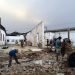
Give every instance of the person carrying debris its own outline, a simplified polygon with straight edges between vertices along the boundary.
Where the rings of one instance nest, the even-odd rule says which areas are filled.
[[[56,46],[55,44],[56,52],[56,58],[57,56],[56,60],[58,61],[58,56],[60,55],[61,51],[61,37],[59,36],[56,41]]]
[[[16,55],[18,53],[18,49],[13,48],[9,53],[9,62],[8,67],[10,67],[12,62],[13,57],[14,58],[17,64],[21,64],[18,62],[18,59]]]

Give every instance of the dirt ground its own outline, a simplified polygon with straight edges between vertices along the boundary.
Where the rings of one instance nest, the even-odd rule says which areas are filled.
[[[19,46],[12,46],[7,49],[4,49],[0,51],[0,75],[75,75],[74,71],[75,71],[74,69],[66,67],[67,62],[66,61],[66,55],[63,59],[62,61],[62,57],[60,54],[59,57],[58,62],[56,59],[56,53],[54,52],[50,52],[50,50],[48,49],[42,49],[35,47],[27,46],[23,48],[22,48]],[[8,62],[9,58],[8,53],[13,47],[18,49],[19,50],[19,54],[17,55],[20,63],[22,64],[16,64],[14,60],[12,62],[12,66],[10,67],[8,67]]]

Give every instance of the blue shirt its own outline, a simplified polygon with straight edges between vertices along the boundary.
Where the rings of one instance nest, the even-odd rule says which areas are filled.
[[[57,39],[56,42],[56,48],[61,48],[61,40]]]
[[[16,49],[13,50],[12,49],[9,53],[10,56],[16,56],[16,52],[17,54]]]

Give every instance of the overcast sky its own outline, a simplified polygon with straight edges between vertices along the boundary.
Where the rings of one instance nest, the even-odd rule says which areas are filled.
[[[0,0],[0,16],[2,19],[2,24],[6,29],[8,33],[15,31],[22,32],[26,32],[30,30],[35,26],[41,21],[43,21],[49,30],[50,29],[63,28],[67,27],[65,28],[71,27],[75,27],[75,0]]]

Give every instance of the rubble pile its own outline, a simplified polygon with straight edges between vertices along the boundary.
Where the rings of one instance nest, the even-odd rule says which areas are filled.
[[[10,68],[2,69],[0,69],[0,74],[2,75],[6,75],[4,74],[9,75],[51,75],[49,74],[54,75],[54,71],[53,74],[50,70],[39,65],[14,65]]]
[[[56,60],[56,54],[52,52],[51,53],[46,51],[33,51],[35,52],[31,51],[26,51],[24,52],[24,51],[20,53],[22,54],[20,54],[23,59],[25,56],[25,60],[27,58],[34,60],[41,60],[39,59],[47,60],[45,59],[49,60],[53,60],[51,59]],[[19,57],[20,57],[20,56],[19,55]]]
[[[39,53],[30,51],[31,52],[27,51],[25,52],[21,52],[23,53],[19,54],[18,58],[19,56],[19,60],[21,58],[22,59],[26,59],[27,58],[33,60],[39,58]]]
[[[6,53],[6,55],[4,54],[5,55],[2,54],[0,55],[2,60],[4,61],[0,61],[0,75],[68,75],[70,74],[66,73],[65,66],[64,62],[62,62],[62,58],[63,57],[59,56],[59,60],[57,63],[56,58],[56,54],[52,52],[40,51],[36,52],[30,51],[24,51],[26,52],[21,52],[19,56],[18,55],[19,59],[19,62],[22,64],[17,64],[14,62],[12,62],[12,66],[10,67],[8,67],[8,58]],[[4,56],[4,58],[1,57]]]
[[[8,55],[2,52],[0,52],[0,62],[2,62],[8,60]]]
[[[53,62],[55,63],[48,64],[47,62],[49,61],[44,62],[41,66],[40,64],[35,64],[30,62],[26,63],[22,63],[19,65],[15,64],[11,64],[13,65],[9,68],[8,69],[7,65],[3,66],[0,70],[0,74],[3,75],[56,75],[56,74],[59,70],[58,66],[57,68],[57,63]]]

